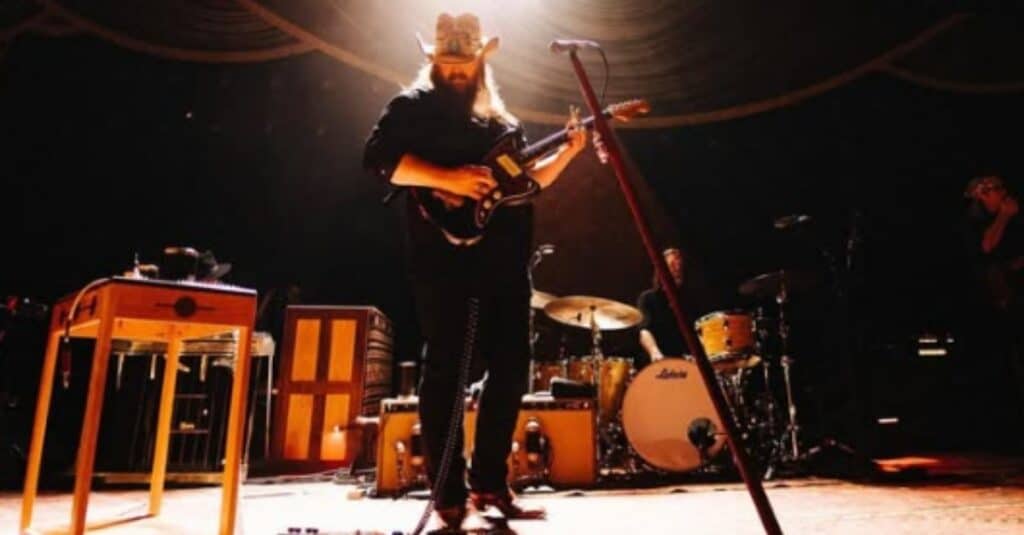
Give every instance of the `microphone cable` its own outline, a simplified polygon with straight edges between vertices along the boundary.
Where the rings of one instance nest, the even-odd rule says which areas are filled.
[[[463,352],[463,357],[458,371],[455,400],[454,400],[446,442],[435,481],[432,487],[428,503],[411,535],[420,535],[435,508],[437,499],[446,481],[452,458],[455,453],[457,432],[463,421],[465,410],[465,388],[467,384],[474,353],[479,319],[479,299],[475,297],[470,297],[467,302],[467,318]]]

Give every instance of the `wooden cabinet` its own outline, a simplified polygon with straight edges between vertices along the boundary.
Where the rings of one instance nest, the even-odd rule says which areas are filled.
[[[381,398],[391,395],[393,332],[391,321],[376,308],[355,306],[303,306],[288,306],[286,313],[272,442],[272,466],[283,471],[318,471],[349,465],[359,452],[363,432],[356,422],[357,417],[379,415]]]

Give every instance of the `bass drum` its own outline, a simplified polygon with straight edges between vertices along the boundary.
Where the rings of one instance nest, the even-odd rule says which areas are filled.
[[[649,365],[634,377],[625,394],[622,411],[622,422],[628,442],[640,457],[654,467],[667,471],[684,472],[696,469],[718,454],[726,443],[724,428],[716,412],[695,363],[675,358],[667,358]],[[703,455],[695,443],[706,445]]]

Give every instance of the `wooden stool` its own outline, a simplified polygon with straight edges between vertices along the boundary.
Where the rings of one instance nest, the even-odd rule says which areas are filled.
[[[22,532],[30,528],[37,489],[46,427],[59,348],[73,303],[78,300],[69,331],[71,336],[96,339],[83,423],[77,457],[70,532],[77,535],[85,531],[86,512],[92,476],[112,338],[164,342],[168,345],[160,401],[150,487],[149,516],[160,514],[165,479],[173,402],[179,357],[185,340],[238,331],[237,357],[229,410],[219,534],[234,533],[240,478],[240,465],[247,386],[249,381],[251,337],[256,309],[256,294],[254,290],[227,285],[112,277],[89,285],[80,292],[61,299],[53,308],[42,372],[26,473],[20,525]]]

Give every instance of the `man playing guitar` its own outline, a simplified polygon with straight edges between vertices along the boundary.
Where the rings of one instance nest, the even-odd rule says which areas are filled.
[[[421,379],[419,408],[429,481],[437,481],[441,457],[447,440],[458,444],[443,485],[436,497],[437,513],[446,528],[458,530],[466,514],[465,460],[461,454],[462,428],[448,436],[453,407],[457,399],[457,379],[466,348],[476,345],[486,364],[487,380],[480,398],[476,438],[469,477],[471,503],[479,510],[495,505],[507,518],[540,518],[544,510],[528,510],[517,504],[507,484],[507,460],[522,395],[526,392],[530,352],[528,334],[530,290],[526,271],[532,247],[533,207],[527,202],[496,209],[480,239],[459,244],[428,218],[424,205],[431,195],[452,209],[494,194],[497,184],[490,167],[478,165],[499,139],[515,136],[518,146],[526,145],[522,126],[504,107],[485,57],[497,48],[497,38],[482,38],[477,16],[441,14],[437,20],[435,46],[419,43],[428,61],[412,86],[391,100],[367,140],[363,163],[371,173],[395,186],[414,187],[405,211],[406,249],[421,330],[428,345]],[[542,188],[549,187],[586,144],[586,130],[577,126],[575,115],[568,123],[567,141],[551,156],[533,163],[526,173]]]

